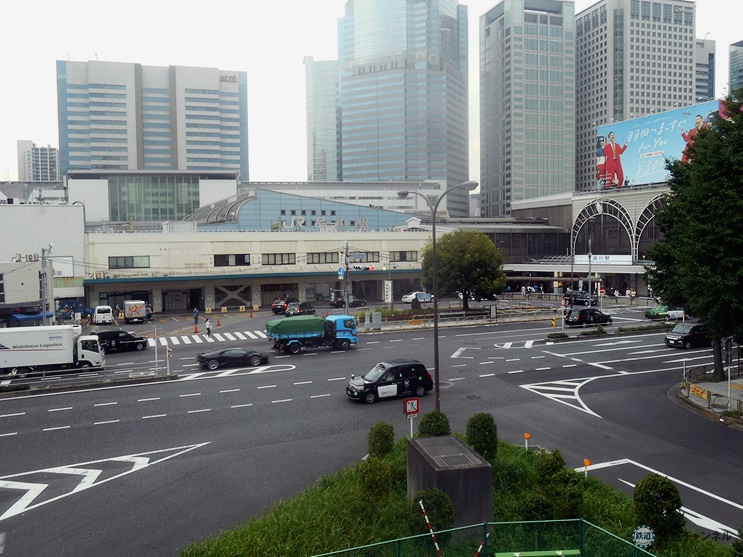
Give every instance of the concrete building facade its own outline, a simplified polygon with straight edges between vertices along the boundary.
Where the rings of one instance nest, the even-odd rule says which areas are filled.
[[[49,146],[45,147],[36,145],[33,141],[25,140],[17,140],[18,162],[18,182],[61,182],[59,153],[59,149]]]
[[[576,109],[576,190],[581,191],[595,190],[596,127],[673,108],[694,104],[696,95],[695,76],[695,3],[689,0],[661,0],[652,2],[636,0],[601,0],[576,16],[576,71],[577,86]]]
[[[498,217],[510,216],[512,202],[573,191],[575,182],[575,99],[576,79],[574,13],[574,2],[555,0],[503,0],[480,18],[480,72],[481,216]]]
[[[179,66],[159,67],[130,63],[57,61],[57,84],[61,171],[86,169],[105,170],[192,170],[197,171],[230,170],[239,172],[241,179],[248,180],[247,76],[245,72]]]

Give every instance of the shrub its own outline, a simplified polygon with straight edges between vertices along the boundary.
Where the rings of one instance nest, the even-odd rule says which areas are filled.
[[[550,452],[543,450],[537,453],[534,468],[535,468],[537,483],[543,487],[549,485],[552,481],[554,476],[565,468],[566,463],[559,450],[556,449]]]
[[[497,454],[498,441],[497,434],[497,427],[493,416],[488,413],[479,413],[472,416],[469,420],[467,426],[466,435],[467,443],[479,454],[488,461],[495,459]]]
[[[683,532],[685,524],[684,518],[680,511],[682,504],[681,497],[677,487],[668,479],[657,474],[650,474],[638,481],[634,489],[634,499],[636,516],[639,523],[648,525],[654,530],[657,540],[662,544],[677,538]]]
[[[733,553],[733,557],[743,557],[743,525],[738,531],[738,539],[734,541],[732,545]]]
[[[435,531],[448,529],[452,527],[455,519],[453,505],[448,495],[439,489],[435,488],[429,488],[417,492],[414,497],[410,505],[409,523],[411,534],[414,535],[428,532],[428,527],[419,502],[422,500],[427,515],[432,527]]]
[[[447,416],[438,410],[434,410],[423,415],[419,424],[418,433],[420,437],[446,436],[451,434],[451,428]]]
[[[394,430],[391,424],[384,422],[380,422],[371,427],[368,437],[368,452],[370,456],[383,458],[391,452],[394,445]]]
[[[376,520],[379,509],[386,501],[390,493],[392,486],[392,475],[390,467],[385,461],[377,457],[371,457],[359,465],[357,471],[357,484],[362,498],[368,502],[373,511]]]

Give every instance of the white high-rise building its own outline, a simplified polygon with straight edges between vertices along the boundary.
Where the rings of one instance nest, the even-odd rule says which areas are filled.
[[[653,2],[637,0],[602,0],[576,15],[576,72],[577,76],[576,125],[576,153],[577,191],[586,191],[596,187],[596,127],[677,107],[690,105],[696,102],[695,71],[695,3],[688,0],[658,0]]]
[[[87,62],[57,61],[57,83],[61,170],[64,174],[69,170],[181,170],[210,171],[223,170],[240,171],[240,180],[248,180],[247,76],[245,72],[180,66],[159,67],[130,63],[91,61]]]
[[[480,18],[480,119],[481,216],[486,217],[510,217],[512,202],[574,191],[575,184],[575,65],[574,2],[559,0],[503,0]]]
[[[18,166],[18,178],[20,182],[61,182],[60,172],[59,149],[50,146],[44,147],[38,146],[29,140],[17,140]]]
[[[715,67],[716,45],[715,40],[705,39],[696,39],[695,46],[695,103],[705,102],[715,98]]]

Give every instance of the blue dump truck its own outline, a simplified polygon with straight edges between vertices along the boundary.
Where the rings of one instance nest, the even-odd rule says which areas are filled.
[[[303,347],[329,347],[346,350],[353,344],[358,344],[357,325],[355,318],[349,315],[332,315],[325,318],[307,315],[268,321],[266,325],[266,336],[274,342],[273,346],[274,350],[283,350],[291,354],[298,354]]]

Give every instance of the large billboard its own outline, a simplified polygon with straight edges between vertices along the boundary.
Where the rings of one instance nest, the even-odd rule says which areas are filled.
[[[698,129],[710,125],[720,108],[720,100],[716,100],[603,126],[597,127],[597,166],[596,173],[598,189],[602,189],[665,182],[667,178],[666,159],[677,159],[686,160],[686,148],[692,142]]]

